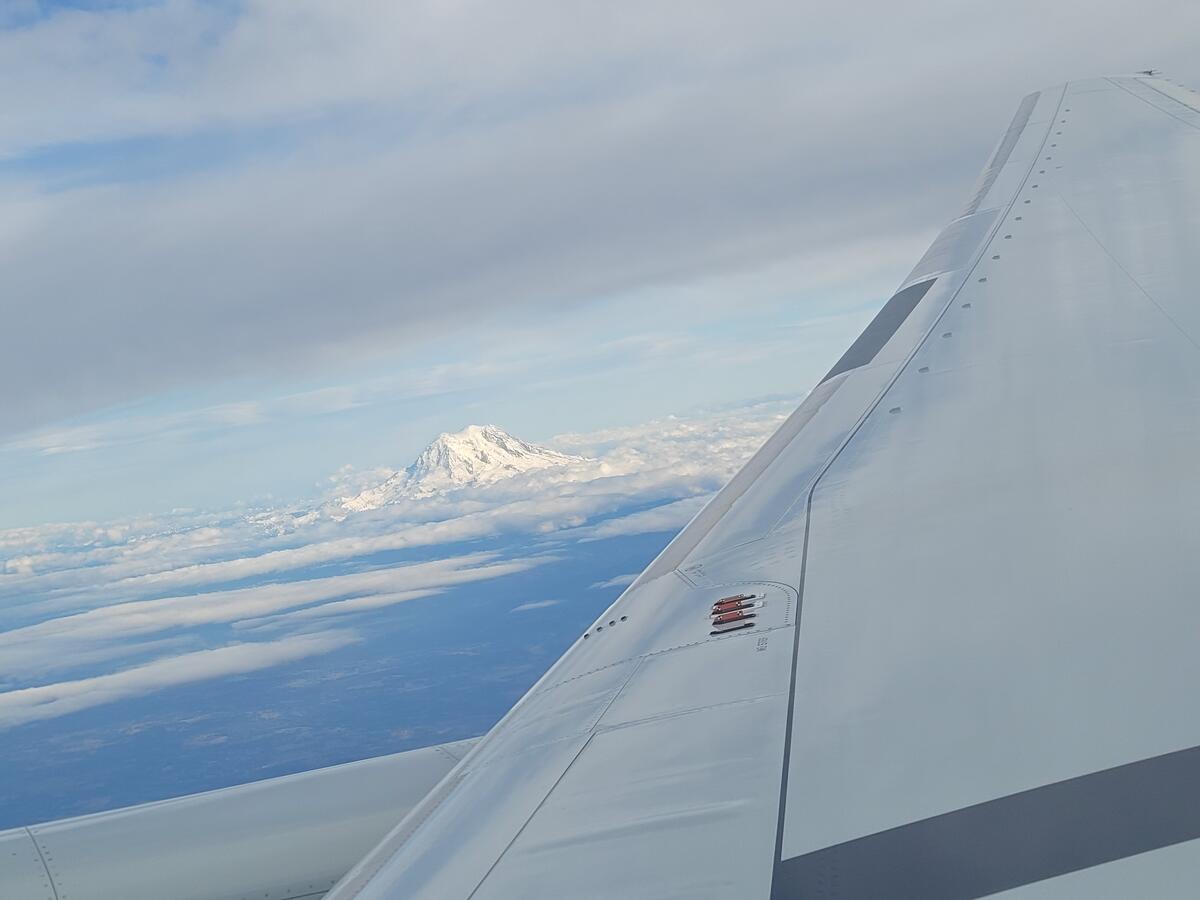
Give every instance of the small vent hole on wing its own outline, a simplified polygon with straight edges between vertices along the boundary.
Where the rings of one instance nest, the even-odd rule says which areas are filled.
[[[973,307],[971,306],[973,305],[969,302],[965,302],[960,306],[965,309]]]
[[[929,367],[927,366],[923,366],[918,369],[919,374],[920,373],[928,373],[929,371]]]
[[[901,412],[901,407],[897,406],[898,407],[893,407],[889,409],[889,414],[897,414]]]
[[[994,260],[999,260],[1001,256],[997,255],[993,255],[992,258]]]
[[[942,338],[945,339],[949,338],[952,336],[952,332],[949,332],[949,331],[942,334]]]
[[[980,277],[978,280],[979,283],[983,283],[987,281],[987,277]]]

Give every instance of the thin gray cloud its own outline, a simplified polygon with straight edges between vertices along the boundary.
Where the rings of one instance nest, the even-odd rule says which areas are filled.
[[[49,684],[0,693],[0,730],[35,721],[43,720],[184,684],[257,671],[312,656],[327,653],[355,642],[358,638],[353,632],[342,631],[294,635],[275,641],[236,644],[163,658],[140,666],[95,677]]]
[[[513,608],[510,612],[524,612],[547,608],[561,603],[561,601],[556,599],[546,599],[548,600],[534,601],[523,603]]]
[[[616,576],[612,578],[589,585],[589,589],[601,589],[617,587],[625,587],[631,584],[637,578],[639,573],[629,573],[622,575]]]

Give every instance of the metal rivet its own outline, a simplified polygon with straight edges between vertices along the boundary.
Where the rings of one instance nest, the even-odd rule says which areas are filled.
[[[894,414],[898,413],[901,411],[901,407],[897,406],[898,407],[892,407],[889,411],[889,413]]]
[[[925,373],[929,372],[929,367],[927,366],[921,366],[918,371],[921,373]]]

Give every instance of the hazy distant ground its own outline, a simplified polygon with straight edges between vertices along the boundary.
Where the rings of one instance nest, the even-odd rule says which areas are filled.
[[[134,522],[51,526],[0,533],[0,828],[219,787],[480,734],[487,730],[619,593],[777,425],[793,404],[775,402],[688,419],[673,419],[591,435],[563,435],[555,446],[597,461],[583,476],[530,473],[491,486],[340,517],[311,505],[222,513],[179,511]]]
[[[561,561],[362,615],[354,624],[362,640],[335,651],[253,673],[188,684],[14,728],[0,734],[0,828],[88,812],[228,785],[476,735],[486,731],[620,592],[621,586],[588,587],[642,568],[670,538],[670,532],[613,538],[576,545]],[[478,542],[507,555],[527,554],[527,545]],[[514,613],[521,604],[538,604]]]

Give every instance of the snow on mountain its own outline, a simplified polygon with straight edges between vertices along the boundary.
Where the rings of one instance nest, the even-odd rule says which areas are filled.
[[[377,485],[367,488],[356,495],[339,499],[342,509],[352,512],[374,509],[399,500],[427,497],[463,488],[485,486],[522,473],[586,462],[586,458],[565,454],[516,438],[495,425],[471,425],[459,432],[442,434],[423,451],[413,464]]]

